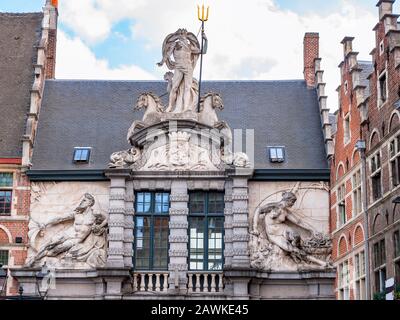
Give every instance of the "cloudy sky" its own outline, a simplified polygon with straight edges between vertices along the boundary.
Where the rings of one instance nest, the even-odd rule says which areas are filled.
[[[337,67],[343,57],[340,41],[346,36],[355,36],[354,49],[360,53],[359,60],[370,60],[369,53],[374,45],[374,34],[372,30],[378,19],[377,0],[206,0],[205,4],[211,5],[210,19],[206,27],[209,43],[209,50],[204,62],[204,78],[208,80],[241,79],[271,80],[290,79],[301,79],[303,68],[303,37],[305,32],[320,32],[321,41],[321,54],[329,98],[329,105],[332,110],[337,109],[336,89],[339,84],[339,71]],[[143,79],[147,80],[161,79],[166,70],[156,67],[156,63],[161,59],[161,45],[166,35],[183,27],[197,34],[200,26],[197,17],[196,5],[204,0],[59,0],[60,21],[58,39],[58,51],[56,77],[60,79],[119,79],[130,80]],[[0,0],[0,11],[18,12],[40,11],[45,0]],[[399,4],[395,3],[395,12],[400,12]]]

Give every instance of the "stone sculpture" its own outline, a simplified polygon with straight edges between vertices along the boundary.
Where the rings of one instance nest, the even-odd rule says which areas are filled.
[[[110,168],[125,168],[131,166],[139,160],[141,156],[141,152],[140,149],[134,147],[130,149],[129,150],[116,152],[112,154],[110,158],[110,162],[108,166]]]
[[[173,132],[168,135],[168,143],[159,147],[150,150],[148,160],[142,169],[145,170],[155,170],[153,171],[167,170],[171,171],[196,170],[202,171],[209,170],[218,170],[215,164],[213,163],[212,154],[209,149],[206,148],[194,143],[191,139],[191,135],[185,132],[181,132]]]
[[[199,41],[193,33],[188,32],[184,29],[180,29],[174,33],[167,36],[163,44],[162,53],[162,61],[157,64],[161,67],[166,64],[169,69],[175,71],[170,82],[170,93],[169,104],[165,112],[172,112],[176,113],[187,112],[194,112],[198,101],[198,90],[193,79],[193,75],[201,50]],[[202,53],[206,53],[205,49]]]
[[[73,223],[68,229],[54,236],[37,250],[33,249],[37,252],[27,262],[27,267],[32,267],[39,266],[43,260],[53,259],[52,262],[46,261],[47,265],[52,265],[55,267],[61,267],[65,266],[67,261],[72,262],[72,268],[79,265],[92,268],[105,266],[107,254],[106,249],[106,239],[108,220],[106,216],[98,212],[94,212],[93,207],[95,203],[94,197],[89,194],[85,194],[81,202],[75,210],[62,216],[53,218],[43,224],[30,220],[29,237],[43,236],[47,229],[67,222]]]
[[[257,209],[253,219],[253,229],[251,233],[250,249],[251,253],[251,264],[254,269],[269,271],[271,270],[286,271],[297,271],[303,269],[326,269],[332,266],[330,261],[331,245],[331,241],[329,236],[317,232],[309,225],[294,215],[291,209],[296,204],[297,198],[294,192],[284,192],[281,201],[274,203],[269,203]],[[300,231],[309,235],[306,237],[302,236]]]
[[[168,35],[164,41],[162,50],[163,54],[162,61],[158,64],[161,68],[165,63],[170,70],[164,75],[164,79],[168,84],[167,89],[169,96],[168,106],[163,106],[161,99],[153,93],[149,92],[144,93],[139,96],[134,110],[146,109],[142,120],[133,122],[127,134],[127,140],[133,147],[133,149],[116,152],[111,155],[108,167],[112,169],[128,168],[135,170],[164,171],[192,171],[221,171],[227,166],[241,168],[250,168],[250,161],[245,153],[233,153],[232,148],[233,133],[227,122],[218,120],[217,111],[224,108],[222,97],[216,93],[210,92],[201,98],[199,112],[197,112],[199,93],[199,85],[193,74],[199,56],[206,53],[208,42],[206,36],[202,35],[205,42],[202,53],[199,42],[195,35],[181,28],[174,33]]]
[[[153,93],[149,92],[142,94],[139,96],[134,110],[138,110],[145,109],[145,113],[143,117],[142,121],[134,121],[129,130],[128,131],[127,139],[129,143],[135,131],[139,130],[151,125],[160,121],[163,111],[164,113],[160,98]]]

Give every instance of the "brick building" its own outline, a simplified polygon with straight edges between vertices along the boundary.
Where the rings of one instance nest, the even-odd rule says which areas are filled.
[[[29,168],[40,108],[44,82],[45,78],[54,78],[55,64],[56,32],[57,12],[53,2],[48,1],[42,13],[15,14],[11,13],[0,13],[0,54],[2,58],[0,64],[0,106],[1,110],[0,125],[0,264],[7,269],[24,265],[27,254],[28,227],[30,208],[30,181],[25,172]],[[1,288],[8,294],[12,295],[18,293],[18,285],[14,279],[8,277],[6,288]]]
[[[400,42],[398,22],[398,15],[393,13],[393,0],[381,1],[376,5],[379,9],[379,21],[375,27],[376,39],[375,46],[371,53],[373,63],[359,62],[356,58],[357,54],[352,49],[352,38],[345,38],[343,42],[345,55],[345,61],[341,64],[342,82],[339,88],[340,106],[337,116],[337,132],[335,136],[335,155],[332,162],[331,179],[332,183],[331,202],[331,228],[334,240],[333,253],[338,275],[336,289],[338,299],[349,299],[382,298],[386,280],[393,277],[400,285],[400,252],[399,233],[400,213],[398,208],[400,175],[399,158],[399,114],[400,76],[399,72],[400,60]]]

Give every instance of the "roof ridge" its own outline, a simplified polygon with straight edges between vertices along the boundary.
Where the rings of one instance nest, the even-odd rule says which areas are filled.
[[[21,12],[17,13],[13,12],[4,12],[0,11],[0,15],[7,16],[14,16],[16,17],[21,16],[38,15],[43,15],[43,12],[37,11],[39,12]]]

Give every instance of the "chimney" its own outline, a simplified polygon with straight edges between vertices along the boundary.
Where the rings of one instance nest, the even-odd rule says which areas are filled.
[[[379,20],[381,20],[384,16],[389,14],[389,15],[393,13],[393,5],[395,1],[396,0],[379,0],[379,1],[376,6],[379,7]]]
[[[308,87],[315,87],[316,83],[315,78],[315,59],[319,58],[319,33],[306,33],[304,39],[304,78],[306,82]]]
[[[48,32],[48,38],[46,50],[46,64],[45,68],[46,72],[46,79],[55,79],[56,54],[57,36],[58,12],[58,0],[46,0],[46,5],[44,8],[44,13],[46,17],[46,22],[44,26],[44,32]]]

